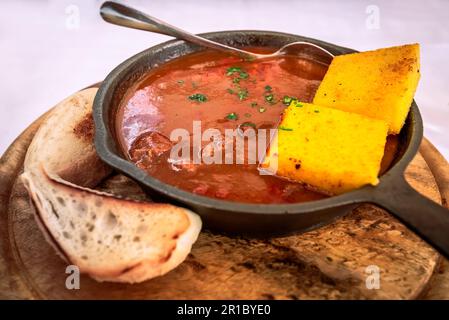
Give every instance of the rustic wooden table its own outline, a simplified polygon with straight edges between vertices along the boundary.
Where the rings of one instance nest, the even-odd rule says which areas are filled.
[[[35,223],[31,206],[25,189],[17,178],[21,171],[27,147],[42,120],[42,116],[20,135],[1,158],[0,165],[0,298],[13,299],[94,299],[98,298],[125,299],[362,299],[378,299],[449,298],[449,272],[445,271],[448,265],[436,252],[385,211],[371,205],[362,205],[346,216],[327,226],[298,235],[260,240],[226,236],[203,231],[186,261],[167,275],[136,285],[100,283],[82,275],[80,290],[69,290],[65,288],[66,264],[47,243]],[[406,173],[408,181],[419,191],[435,201],[447,205],[449,197],[449,164],[428,141],[424,140],[419,153],[410,165]],[[141,199],[146,197],[135,183],[117,174],[104,183],[99,188]],[[380,271],[380,289],[370,289],[366,287],[367,266],[377,266]]]

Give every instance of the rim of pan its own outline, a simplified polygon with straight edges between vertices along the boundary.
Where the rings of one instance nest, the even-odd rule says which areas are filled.
[[[110,106],[109,102],[118,86],[129,68],[146,60],[148,55],[165,48],[186,45],[183,40],[171,40],[149,48],[127,59],[109,73],[101,85],[94,100],[93,113],[95,125],[95,148],[100,158],[110,166],[167,197],[187,205],[226,211],[244,212],[251,214],[298,214],[360,202],[374,192],[376,187],[368,185],[346,193],[319,200],[288,204],[254,204],[237,202],[212,198],[195,194],[170,185],[150,176],[130,161],[120,156],[114,149],[113,143],[117,143],[110,132],[108,116]],[[405,142],[401,142],[403,153],[395,157],[395,162],[379,179],[381,184],[389,178],[401,175],[418,150],[422,136],[422,119],[417,105],[414,100],[401,133],[406,135]],[[299,41],[309,41],[324,47],[334,54],[354,52],[354,50],[321,41],[292,34],[271,31],[247,30],[234,30],[230,31],[208,32],[200,35],[207,38],[242,36],[256,36],[286,37],[295,38]]]

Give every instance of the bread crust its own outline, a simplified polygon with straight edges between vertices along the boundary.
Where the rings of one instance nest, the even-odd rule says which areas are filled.
[[[88,187],[93,187],[113,171],[111,168],[101,161],[96,152],[93,144],[94,126],[92,115],[92,106],[95,95],[98,90],[97,88],[89,88],[74,94],[56,105],[44,121],[35,135],[29,147],[24,163],[24,170],[26,171],[33,167],[38,163],[45,163],[46,169],[50,172],[55,172],[62,178],[77,185]]]
[[[108,193],[90,189],[110,174],[111,169],[100,160],[95,151],[93,144],[92,104],[97,88],[90,88],[76,94],[57,105],[44,122],[36,134],[27,153],[21,178],[29,194],[34,207],[36,220],[47,240],[65,261],[77,266],[84,273],[99,281],[125,282],[130,283],[140,282],[166,273],[182,263],[189,253],[201,229],[201,221],[198,215],[186,209],[167,204],[144,202],[120,198]]]

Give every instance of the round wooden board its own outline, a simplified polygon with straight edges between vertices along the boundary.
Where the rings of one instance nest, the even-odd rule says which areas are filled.
[[[99,283],[86,276],[81,276],[80,290],[68,290],[65,286],[67,265],[45,240],[34,221],[33,210],[24,187],[17,178],[20,173],[27,148],[42,118],[31,125],[10,147],[1,158],[0,165],[0,298],[7,299],[237,299],[409,299],[421,297],[449,298],[449,275],[439,268],[441,256],[386,212],[371,205],[363,205],[344,217],[327,226],[302,234],[263,240],[241,238],[202,232],[186,261],[167,275],[134,285]],[[422,149],[407,169],[407,180],[419,191],[437,202],[449,197],[448,162],[425,140]],[[139,198],[145,197],[137,185],[121,175],[116,175],[99,187],[117,193],[124,193]],[[380,289],[368,289],[366,285],[368,266],[377,266],[380,271]],[[435,179],[422,155],[430,160],[439,178]]]

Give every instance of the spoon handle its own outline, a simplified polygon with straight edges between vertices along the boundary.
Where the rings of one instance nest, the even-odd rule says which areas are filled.
[[[100,8],[100,14],[104,20],[110,23],[130,28],[143,30],[163,34],[187,41],[202,46],[217,50],[229,52],[233,54],[236,54],[244,58],[252,59],[257,58],[257,54],[253,54],[249,52],[235,48],[219,43],[200,37],[185,31],[137,10],[121,4],[109,1],[105,1]]]

